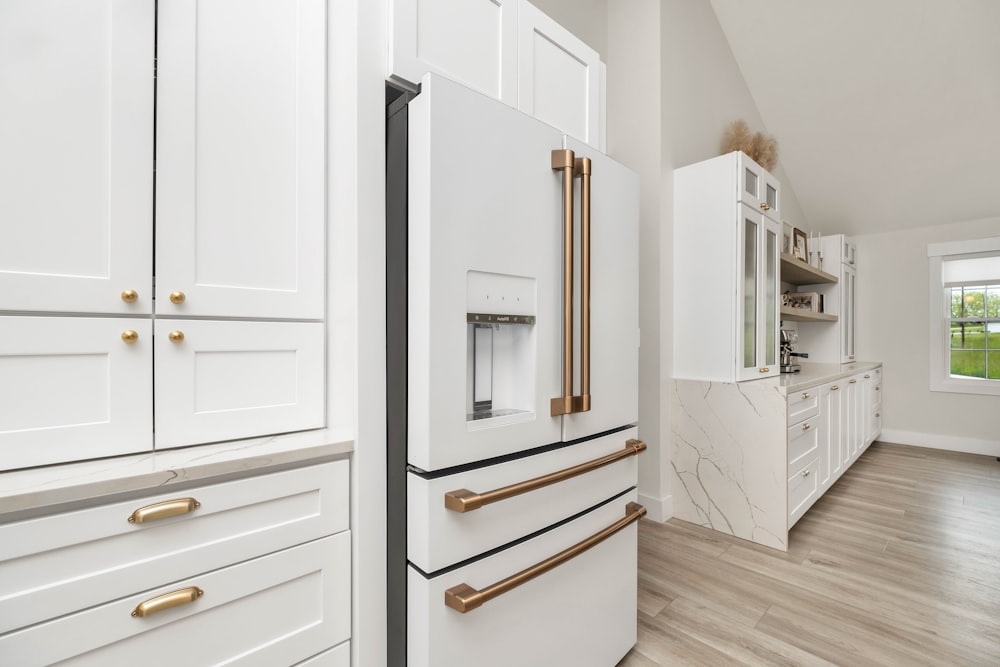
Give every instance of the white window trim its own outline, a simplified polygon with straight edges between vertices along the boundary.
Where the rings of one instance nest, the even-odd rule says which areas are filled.
[[[945,343],[950,340],[950,311],[946,309],[942,276],[942,263],[946,257],[952,260],[955,256],[991,252],[1000,252],[1000,237],[928,244],[929,270],[929,291],[930,357],[929,361],[930,381],[930,391],[992,395],[1000,395],[1000,381],[974,378],[955,378],[950,375],[949,354]]]

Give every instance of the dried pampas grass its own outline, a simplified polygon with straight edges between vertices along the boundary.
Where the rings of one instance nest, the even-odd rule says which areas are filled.
[[[749,127],[745,121],[738,119],[728,125],[723,135],[722,144],[722,154],[734,151],[742,151],[763,167],[769,171],[777,164],[777,141],[772,137],[759,132],[752,134]]]

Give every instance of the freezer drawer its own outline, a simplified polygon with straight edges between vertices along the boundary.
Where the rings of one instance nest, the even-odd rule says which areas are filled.
[[[537,455],[434,479],[425,479],[413,473],[408,474],[407,490],[408,494],[408,560],[427,574],[498,547],[572,516],[634,486],[637,475],[637,454],[642,446],[629,442],[637,437],[636,427]],[[446,495],[452,496],[452,506],[461,505],[461,498],[474,508],[480,495],[603,459],[612,455],[621,456],[617,460],[574,477],[466,511],[446,507]]]
[[[461,568],[428,580],[410,567],[408,574],[408,663],[410,667],[449,667],[458,665],[540,667],[563,665],[605,667],[616,664],[636,641],[637,550],[637,528],[633,522],[583,553],[472,610],[463,613],[445,605],[445,591],[464,584],[480,590],[539,563],[636,513],[629,515],[626,507],[636,499],[633,491],[549,532]]]
[[[240,665],[294,664],[350,637],[350,532],[346,532],[216,571],[206,573],[4,635],[0,639],[0,654],[6,667],[48,664],[71,659],[72,665],[120,665],[171,666],[179,664],[202,665],[229,663],[238,657]],[[140,605],[169,592],[194,590],[191,602],[134,616]]]

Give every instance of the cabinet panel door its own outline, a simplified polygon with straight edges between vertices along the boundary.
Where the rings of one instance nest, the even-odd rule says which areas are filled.
[[[324,0],[244,2],[240,0],[175,0],[159,5],[158,41],[156,250],[158,311],[163,314],[316,319],[323,317],[325,190],[326,9]],[[178,304],[167,298],[173,292],[184,292],[186,299]]]
[[[738,282],[736,379],[740,381],[779,375],[780,370],[778,360],[778,298],[780,225],[746,204],[739,205],[737,257]]]
[[[442,75],[512,106],[516,103],[517,20],[518,0],[391,0],[391,28],[389,62],[390,76],[414,84],[419,83],[424,74],[431,72]]]
[[[845,264],[842,268],[841,283],[841,313],[840,317],[841,335],[841,363],[847,363],[855,361],[855,334],[856,326],[855,319],[856,269]]]
[[[780,221],[780,184],[771,174],[744,153],[739,153],[738,168],[739,172],[738,179],[740,187],[739,197],[741,201],[758,210],[774,220]]]
[[[150,427],[152,420],[152,327],[150,321],[139,319],[35,317],[0,317],[0,453],[0,469],[11,469],[144,451],[151,448]],[[137,334],[133,343],[126,343],[122,336],[127,330]]]
[[[149,313],[152,309],[152,222],[154,1],[116,2],[109,0],[64,3],[56,0],[5,0],[0,6],[0,207],[4,238],[0,244],[0,310],[124,313]],[[122,290],[135,290],[139,298],[130,302],[122,301]]]
[[[157,448],[187,445],[318,428],[324,426],[324,329],[321,323],[295,323],[157,320],[154,363],[155,391],[155,444]]]
[[[596,52],[564,28],[528,2],[521,1],[518,10],[518,85],[517,108],[596,148],[600,148],[600,59]]]

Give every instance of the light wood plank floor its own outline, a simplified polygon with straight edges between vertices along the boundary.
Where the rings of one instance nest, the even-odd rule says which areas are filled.
[[[664,524],[643,520],[639,527],[639,586],[638,643],[618,667],[693,665],[872,665],[913,666],[1000,665],[1000,464],[993,458],[875,442],[793,528],[787,554],[673,519]]]

